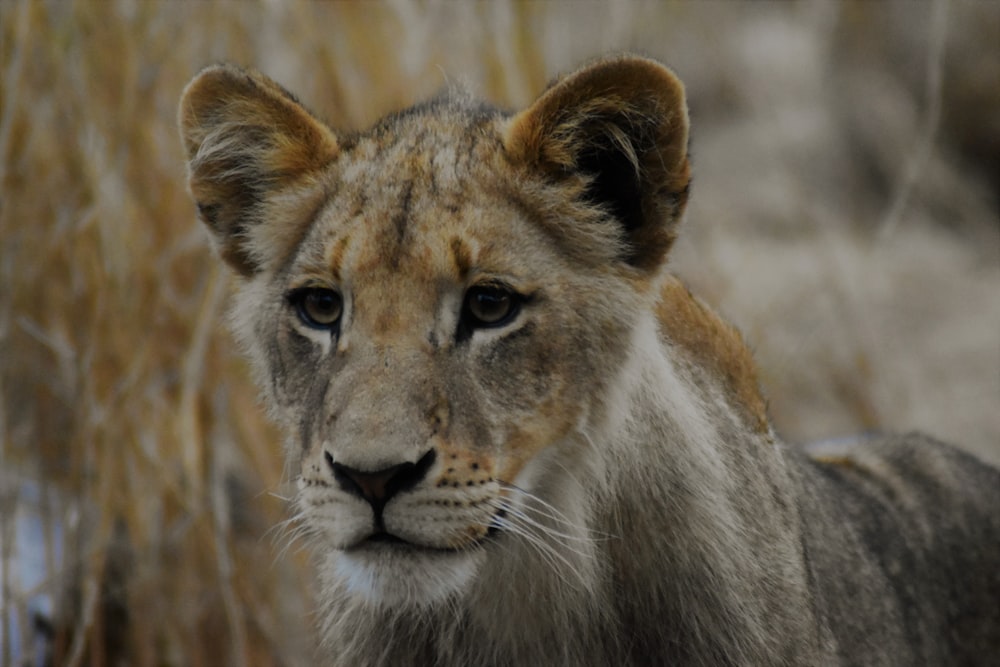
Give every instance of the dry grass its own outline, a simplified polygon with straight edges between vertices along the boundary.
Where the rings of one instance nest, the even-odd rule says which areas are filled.
[[[283,555],[271,528],[285,517],[280,449],[222,325],[226,288],[184,191],[182,158],[173,118],[181,87],[201,66],[221,59],[255,65],[281,81],[336,126],[356,127],[456,80],[503,104],[524,105],[556,71],[608,50],[639,49],[672,64],[689,84],[698,174],[686,236],[674,256],[680,272],[743,327],[757,347],[778,428],[795,440],[871,428],[924,428],[1000,461],[1000,231],[997,220],[1000,11],[993,4],[956,2],[932,4],[673,4],[243,3],[237,4],[0,2],[0,445],[0,664],[27,655],[27,603],[43,592],[53,602],[53,664],[267,665],[312,663],[308,569],[294,547]],[[19,520],[41,516],[42,550],[27,557],[46,575],[36,589],[18,568]]]

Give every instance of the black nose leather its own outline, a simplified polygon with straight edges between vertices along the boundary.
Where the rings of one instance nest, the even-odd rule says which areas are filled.
[[[433,464],[436,457],[434,450],[430,450],[415,463],[406,462],[373,471],[360,470],[336,462],[328,451],[325,455],[326,460],[331,469],[335,479],[342,489],[365,500],[378,511],[394,496],[417,485],[425,476]]]

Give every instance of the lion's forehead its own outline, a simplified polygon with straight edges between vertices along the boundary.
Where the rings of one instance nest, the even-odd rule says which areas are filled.
[[[499,121],[473,123],[471,119],[461,116],[426,114],[360,136],[348,144],[338,160],[339,166],[338,180],[341,187],[365,190],[405,189],[407,182],[423,181],[439,195],[449,197],[460,196],[473,181],[495,177],[496,162],[502,152]]]
[[[457,213],[466,212],[482,201],[488,185],[503,175],[496,167],[495,151],[485,141],[469,145],[466,133],[443,127],[429,130],[403,129],[393,132],[379,132],[363,136],[350,145],[340,158],[331,176],[336,185],[334,191],[335,211],[328,219],[333,226],[342,225],[345,217],[361,226],[364,234],[383,243],[412,239],[421,233],[452,229],[460,218]]]
[[[470,147],[467,134],[452,130],[394,133],[389,137],[375,135],[358,139],[339,161],[334,177],[337,183],[301,250],[292,275],[293,282],[327,278],[337,286],[349,289],[352,296],[401,314],[409,311],[431,313],[446,290],[468,286],[479,274],[523,281],[526,289],[550,270],[554,258],[541,231],[533,227],[522,211],[514,194],[510,172],[490,140],[483,139]]]
[[[331,170],[328,200],[303,245],[291,282],[303,284],[315,279],[343,292],[347,315],[336,346],[343,359],[329,391],[318,393],[337,417],[337,433],[361,433],[364,438],[387,443],[435,436],[443,465],[435,484],[476,488],[497,479],[512,481],[540,446],[563,437],[576,422],[594,382],[569,382],[569,375],[593,376],[593,359],[581,351],[599,336],[600,318],[582,317],[592,301],[608,301],[592,284],[594,278],[575,269],[520,197],[521,182],[504,155],[497,131],[486,124],[474,132],[461,127],[382,130],[352,140]],[[468,288],[481,283],[501,283],[530,299],[531,307],[506,335],[491,333],[456,352],[456,333]],[[387,433],[383,427],[390,419],[410,430],[410,435]],[[444,404],[452,416],[446,419],[429,407],[435,402]],[[325,438],[335,437],[322,420],[312,420]],[[370,416],[372,404],[383,406],[376,418]],[[572,289],[583,281],[591,288]]]

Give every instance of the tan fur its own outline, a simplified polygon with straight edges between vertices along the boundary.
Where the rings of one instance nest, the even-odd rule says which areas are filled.
[[[286,191],[295,186],[309,186],[315,173],[335,158],[339,149],[334,135],[301,107],[290,93],[262,75],[223,65],[207,69],[186,88],[179,117],[190,169],[199,176],[191,180],[192,193],[199,205],[203,218],[219,238],[225,239],[244,233],[253,215],[253,199],[264,199],[280,190]],[[301,201],[303,210],[296,218],[297,233],[291,225],[282,225],[278,234],[260,239],[259,244],[268,246],[272,254],[283,257],[299,242],[322,198]],[[221,243],[223,255],[241,274],[252,271],[255,258],[247,257],[247,248],[229,243]],[[245,134],[254,131],[262,133],[256,142],[245,142]],[[271,227],[258,224],[254,229],[264,233]]]
[[[285,432],[287,457],[299,483],[298,518],[315,543],[323,609],[322,642],[331,662],[340,665],[849,665],[972,664],[1000,653],[1000,473],[944,445],[916,436],[827,444],[811,456],[776,442],[744,339],[664,269],[689,192],[688,119],[682,85],[668,69],[650,60],[627,56],[599,61],[557,81],[528,108],[512,116],[454,94],[398,114],[357,135],[335,134],[264,76],[225,66],[207,69],[188,86],[179,115],[193,195],[224,259],[241,279],[232,316],[272,415]],[[318,323],[310,307],[340,317]]]
[[[755,363],[739,331],[721,319],[696,297],[676,278],[668,275],[663,286],[657,312],[664,334],[668,341],[679,346],[695,365],[704,368],[721,380],[733,405],[737,406],[750,429],[765,434],[769,429],[765,400],[759,386]]]

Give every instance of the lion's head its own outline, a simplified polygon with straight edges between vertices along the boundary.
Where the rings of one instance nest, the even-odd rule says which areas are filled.
[[[620,412],[614,392],[639,315],[648,311],[688,193],[687,119],[681,83],[661,65],[638,57],[601,61],[557,82],[526,110],[511,116],[453,94],[389,117],[362,134],[336,133],[315,119],[291,95],[260,74],[225,66],[207,68],[186,89],[179,113],[192,193],[224,259],[241,278],[233,316],[272,415],[287,434],[287,455],[299,477],[301,519],[329,558],[325,579],[378,604],[426,604],[454,594],[475,578],[484,561],[518,552],[524,545],[553,562],[562,557],[545,535],[555,532],[587,549],[587,485],[599,485],[602,472],[593,451]]]

